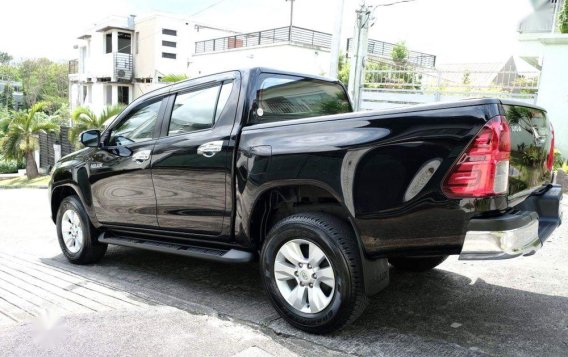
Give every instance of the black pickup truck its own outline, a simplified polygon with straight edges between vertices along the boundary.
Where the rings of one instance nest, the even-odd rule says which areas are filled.
[[[315,334],[336,330],[355,320],[363,311],[369,297],[388,285],[389,263],[397,269],[422,271],[434,268],[450,255],[459,255],[461,259],[499,259],[533,254],[560,223],[561,188],[551,184],[554,138],[553,129],[542,108],[498,99],[469,100],[372,112],[354,112],[343,84],[329,79],[254,67],[184,81],[143,95],[126,108],[104,131],[90,130],[81,134],[83,149],[61,159],[54,168],[50,188],[51,211],[63,254],[74,264],[89,264],[102,259],[109,243],[230,263],[244,263],[258,259],[264,287],[276,310],[292,325]]]

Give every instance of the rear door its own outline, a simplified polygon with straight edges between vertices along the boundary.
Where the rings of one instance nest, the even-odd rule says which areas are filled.
[[[233,151],[227,146],[235,118],[239,92],[239,81],[236,73],[219,77],[175,91],[169,100],[169,105],[160,137],[155,146],[152,163],[152,176],[156,193],[158,222],[161,229],[169,231],[178,231],[207,236],[220,236],[229,223],[231,210],[227,203],[231,198],[231,172]]]
[[[508,103],[503,105],[504,113],[509,123],[511,138],[511,154],[509,174],[509,196],[510,200],[522,199],[540,186],[550,181],[550,172],[547,167],[547,160],[551,149],[552,137],[552,131],[550,122],[547,118],[546,113],[542,109],[515,104]]]

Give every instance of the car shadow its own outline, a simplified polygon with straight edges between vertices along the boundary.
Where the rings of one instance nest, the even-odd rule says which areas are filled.
[[[568,298],[541,294],[489,284],[480,279],[473,281],[467,277],[439,268],[425,273],[405,273],[391,268],[391,283],[386,289],[371,298],[363,316],[340,332],[325,336],[308,335],[287,325],[272,308],[264,292],[256,264],[230,265],[122,247],[109,247],[108,253],[100,263],[89,266],[73,266],[61,255],[43,261],[138,295],[152,298],[159,303],[185,308],[184,303],[213,309],[222,315],[268,327],[280,334],[295,336],[343,352],[361,355],[394,354],[412,354],[443,355],[451,351],[453,355],[485,353],[503,355],[568,355]]]

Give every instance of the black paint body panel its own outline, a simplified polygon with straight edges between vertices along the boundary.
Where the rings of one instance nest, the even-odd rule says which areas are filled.
[[[338,201],[356,230],[364,252],[369,256],[420,254],[456,254],[460,252],[469,218],[506,211],[508,207],[507,196],[478,199],[451,200],[441,192],[441,184],[447,172],[483,125],[501,112],[501,102],[495,98],[420,106],[375,112],[360,112],[247,126],[247,122],[256,97],[257,79],[261,73],[287,74],[284,72],[255,68],[184,81],[141,96],[116,118],[116,123],[133,108],[151,98],[164,98],[153,141],[145,143],[146,148],[151,146],[152,157],[146,166],[133,165],[129,157],[120,157],[114,148],[87,148],[61,159],[54,170],[51,186],[53,194],[67,186],[78,193],[95,227],[134,232],[158,239],[195,242],[199,244],[226,246],[256,251],[259,243],[251,239],[251,215],[263,194],[272,188],[293,185],[314,186],[326,191]],[[165,137],[168,116],[175,92],[229,78],[236,82],[222,117],[213,128],[173,137]],[[433,175],[410,199],[407,192],[416,175],[432,160],[439,164]],[[223,139],[223,150],[211,160],[195,154],[199,144]]]

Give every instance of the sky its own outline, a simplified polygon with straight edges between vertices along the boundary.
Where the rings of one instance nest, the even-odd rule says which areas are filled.
[[[240,31],[253,31],[289,25],[290,2],[281,0],[88,0],[18,0],[6,3],[0,16],[0,51],[8,52],[15,58],[46,57],[60,62],[78,57],[73,46],[78,35],[100,19],[112,15],[142,15],[157,11],[189,15],[195,20]],[[482,63],[503,61],[517,51],[517,26],[520,20],[532,11],[531,0],[417,0],[392,6],[376,8],[374,25],[370,29],[370,38],[390,42],[405,41],[410,49],[437,55],[437,63]],[[336,9],[336,0],[295,0],[294,5],[294,25],[332,33]],[[342,35],[349,38],[353,32],[356,8],[361,4],[362,0],[344,0]],[[367,5],[387,4],[398,0],[366,0]]]

